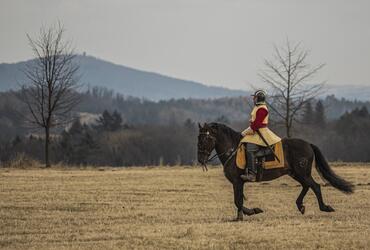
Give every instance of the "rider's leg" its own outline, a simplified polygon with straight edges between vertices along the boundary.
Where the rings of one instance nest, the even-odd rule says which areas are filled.
[[[250,143],[247,145],[248,157],[251,160],[249,161],[248,162],[248,166],[249,172],[256,174],[257,172],[255,161],[255,154],[257,150],[258,152],[258,146],[256,144],[252,144]]]
[[[258,146],[254,144],[250,143],[247,143],[246,149],[247,157],[247,165],[245,170],[245,174],[241,175],[241,178],[245,181],[255,181],[256,179],[257,170],[255,165],[255,153],[258,149]]]

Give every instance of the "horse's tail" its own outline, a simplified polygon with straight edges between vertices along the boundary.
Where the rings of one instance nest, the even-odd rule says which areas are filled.
[[[348,194],[353,193],[353,188],[354,188],[353,184],[341,178],[340,176],[336,175],[330,167],[328,163],[318,147],[312,144],[311,145],[315,155],[316,168],[323,178],[329,182],[332,186],[343,192]]]

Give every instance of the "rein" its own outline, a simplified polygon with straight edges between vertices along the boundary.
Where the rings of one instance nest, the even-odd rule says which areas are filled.
[[[217,156],[219,157],[229,152],[231,150],[228,150],[220,154],[215,153],[214,155],[207,160],[207,162],[214,160]],[[232,148],[231,152],[232,150],[232,154],[234,152]]]
[[[240,145],[235,149],[227,150],[224,152],[220,154],[217,153],[217,152],[204,163],[203,167],[203,171],[208,171],[207,165],[206,164],[211,161],[215,159],[217,157],[223,156],[224,155],[230,152],[231,151],[230,155],[226,160],[224,164],[225,165],[227,164],[230,159],[234,156],[236,151],[239,149]],[[209,153],[207,152],[203,150],[204,151],[200,151],[200,152],[204,152]]]
[[[224,165],[226,165],[230,159],[234,156],[236,151],[239,149],[240,145],[235,149],[231,148],[220,154],[217,153],[217,152],[211,157],[207,159],[207,160],[202,166],[203,171],[208,171],[207,165],[206,164],[211,161],[215,159],[217,157],[223,156],[231,151],[230,155],[225,162]],[[214,140],[216,140],[217,139],[208,132],[206,133],[201,133],[199,134],[204,134],[208,137],[210,137]],[[206,150],[199,150],[199,152],[209,154],[211,153]]]

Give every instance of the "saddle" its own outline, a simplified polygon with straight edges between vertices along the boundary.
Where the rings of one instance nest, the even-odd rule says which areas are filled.
[[[271,147],[278,159],[276,159],[274,155],[269,148],[260,146],[258,146],[258,149],[254,154],[257,160],[257,168],[261,167],[264,169],[270,169],[283,168],[284,166],[285,161],[283,148],[282,141],[280,141],[275,144],[271,145]],[[244,143],[241,143],[237,151],[236,157],[236,161],[237,167],[241,169],[245,169],[247,162],[246,147]]]

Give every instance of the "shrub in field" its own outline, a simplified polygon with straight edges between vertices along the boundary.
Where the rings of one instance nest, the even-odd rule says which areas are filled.
[[[32,168],[40,166],[40,163],[37,161],[28,156],[24,153],[20,152],[22,153],[17,153],[7,161],[3,164],[2,163],[3,167],[14,168]]]

